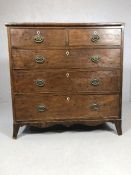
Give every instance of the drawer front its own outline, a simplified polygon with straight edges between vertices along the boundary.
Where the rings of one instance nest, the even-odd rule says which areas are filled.
[[[47,93],[54,92],[96,92],[98,93],[103,91],[106,92],[119,91],[120,87],[119,82],[120,84],[120,73],[118,70],[108,71],[81,71],[61,70],[50,70],[43,72],[33,71],[35,72],[29,71],[23,71],[19,70],[19,71],[14,70],[13,72],[14,86],[13,85],[14,92],[24,92],[22,93],[29,92],[40,92],[42,93],[49,92]]]
[[[64,29],[39,29],[35,28],[33,29],[11,29],[11,43],[12,47],[17,48],[29,48],[27,49],[36,48],[55,47],[60,46],[65,46],[66,42],[66,33]]]
[[[40,51],[32,50],[23,50],[13,49],[12,52],[12,65],[14,69],[30,69],[35,68],[39,69],[48,68],[93,68],[105,67],[118,68],[120,67],[120,49],[80,49],[60,50],[38,50]]]
[[[69,45],[72,46],[91,45],[121,45],[121,29],[101,29],[95,28],[97,29],[93,28],[95,29],[70,29],[69,32]]]
[[[68,96],[38,95],[16,95],[14,101],[15,101],[16,117],[17,120],[26,120],[24,121],[32,120],[30,121],[37,120],[41,120],[62,119],[91,119],[95,119],[118,118],[119,112],[119,96],[117,95],[71,95],[67,97]]]

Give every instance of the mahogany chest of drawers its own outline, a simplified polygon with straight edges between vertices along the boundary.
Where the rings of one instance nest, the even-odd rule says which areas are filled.
[[[23,23],[21,24],[7,24],[8,33],[10,64],[11,82],[14,123],[13,137],[16,138],[20,127],[24,125],[28,125],[42,127],[47,127],[56,124],[62,124],[68,126],[75,124],[97,125],[106,122],[114,122],[119,136],[122,134],[121,125],[122,84],[123,46],[123,24],[119,23],[101,23],[97,24],[69,23]]]

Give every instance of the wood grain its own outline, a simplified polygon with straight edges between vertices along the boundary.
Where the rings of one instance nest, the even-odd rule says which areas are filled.
[[[120,73],[118,70],[108,71],[84,71],[76,70],[78,71],[68,70],[54,70],[50,69],[52,70],[42,71],[44,72],[38,71],[27,71],[15,70],[13,71],[14,83],[14,87],[13,85],[14,92],[19,93],[24,93],[39,92],[43,93],[48,92],[73,92],[100,92],[104,91],[104,92],[108,91],[112,92],[114,91],[118,91],[119,93],[120,87],[120,83],[119,85],[120,77]],[[37,86],[36,83],[37,80],[42,80],[46,83],[41,87]],[[99,85],[94,86],[91,82],[95,79],[99,80]]]
[[[12,63],[13,69],[39,69],[58,68],[92,68],[120,68],[120,49],[71,49],[51,50],[23,50],[13,49],[12,52]],[[45,61],[44,62],[40,64],[36,62],[36,58],[37,56],[41,56],[44,57]],[[97,56],[101,58],[100,59],[97,63],[91,61],[91,57],[93,56]],[[68,51],[69,55],[65,55]]]
[[[120,45],[121,43],[121,29],[99,29],[93,28],[95,29],[70,29],[69,32],[69,44],[70,46],[87,45]],[[95,31],[100,38],[98,41],[99,42],[94,43],[91,41],[92,37],[94,34]]]
[[[61,29],[54,29],[50,30],[38,28],[29,29],[25,29],[21,28],[22,29],[11,29],[11,44],[12,48],[23,48],[27,49],[32,48],[44,48],[54,46],[65,46],[66,44],[66,34],[65,30]],[[37,35],[37,31],[39,31],[41,36],[45,39],[44,40],[42,43],[37,43],[34,41],[34,37]]]
[[[118,135],[122,135],[121,124],[122,89],[123,56],[124,34],[124,27],[123,23],[18,23],[20,24],[13,23],[5,25],[8,27],[8,39],[10,63],[11,87],[12,94],[13,116],[13,138],[16,138],[20,127],[25,125],[43,127],[47,127],[56,124],[62,124],[66,126],[70,126],[73,124],[78,124],[97,125],[106,122],[113,122],[116,127]],[[44,42],[38,43],[34,42],[34,38],[38,33],[42,36]],[[45,58],[42,64],[36,62],[36,56],[41,56]],[[36,84],[36,80],[44,80],[45,82],[44,86],[40,87]],[[99,37],[98,42],[92,42],[92,38],[95,32]],[[47,109],[42,112],[38,112],[38,105],[40,108],[43,104]],[[91,84],[93,79],[99,80],[99,84],[95,86]],[[98,57],[100,58],[98,62],[93,62],[91,57]],[[92,110],[92,104],[96,104],[93,107],[96,110]],[[67,50],[69,54],[67,55]]]
[[[33,95],[16,95],[15,97],[16,113],[16,119],[21,121],[22,120],[27,120],[25,121],[32,120],[38,120],[59,119],[77,119],[75,118],[84,119],[99,119],[99,120],[103,118],[120,118],[118,117],[119,109],[119,96],[117,95],[107,95],[109,96],[103,95],[87,95],[89,96],[81,95],[69,95],[70,99],[68,102],[67,97],[68,96],[52,95],[35,95],[31,94]],[[45,105],[47,109],[43,112],[38,112],[37,109],[38,105]],[[91,109],[91,105],[93,104],[96,103],[100,105],[100,110],[99,108],[96,112]]]

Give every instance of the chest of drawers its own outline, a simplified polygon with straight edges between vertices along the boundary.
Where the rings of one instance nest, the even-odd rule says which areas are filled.
[[[14,125],[13,137],[16,138],[20,127],[24,125],[28,125],[42,127],[47,127],[56,124],[62,124],[68,126],[75,124],[97,125],[106,122],[114,122],[119,136],[122,134],[121,125],[121,114],[122,92],[123,42],[123,24],[119,23],[82,24],[76,23],[66,24],[68,23],[24,23],[22,24],[7,24],[8,32],[9,49],[11,82]]]

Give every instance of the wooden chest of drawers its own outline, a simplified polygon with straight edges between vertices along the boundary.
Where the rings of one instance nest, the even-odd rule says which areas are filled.
[[[12,97],[14,121],[14,126],[13,137],[16,138],[20,126],[27,125],[42,127],[47,127],[56,124],[62,124],[68,126],[75,124],[97,125],[106,122],[112,122],[115,124],[118,134],[122,135],[121,126],[121,114],[122,92],[123,39],[123,24],[119,23],[92,24],[64,23],[43,23],[28,24],[7,24],[9,45],[10,63],[11,77]]]

